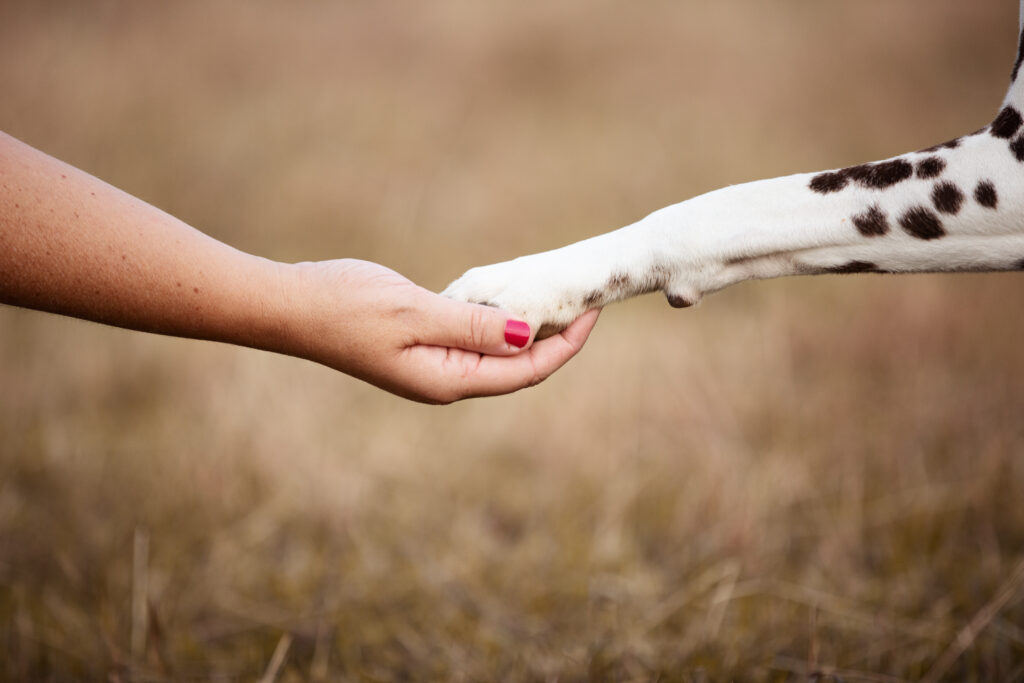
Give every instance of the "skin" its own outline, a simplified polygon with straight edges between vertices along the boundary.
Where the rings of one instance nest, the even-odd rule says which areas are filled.
[[[504,340],[509,313],[493,308],[453,301],[433,293],[378,264],[350,259],[286,264],[247,254],[217,241],[156,208],[0,132],[0,302],[142,331],[237,344],[315,361],[412,400],[446,404],[463,398],[509,393],[540,382],[578,353],[597,319],[598,310],[588,311],[562,333],[533,344],[533,335],[522,350]]]

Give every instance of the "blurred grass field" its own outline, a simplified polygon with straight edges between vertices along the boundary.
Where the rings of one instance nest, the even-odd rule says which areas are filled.
[[[0,308],[0,675],[4,680],[643,681],[775,681],[1024,680],[1024,315],[1024,277],[1005,275],[800,277],[738,286],[678,313],[656,295],[607,309],[582,354],[543,385],[514,395],[439,408],[410,404],[319,366],[255,351],[134,333],[12,308]],[[998,110],[1016,50],[1016,3],[1005,0],[619,2],[199,2],[0,2],[0,128],[151,202],[232,245],[282,261],[356,256],[381,262],[436,290],[469,267],[560,245],[634,221],[649,211],[725,184],[857,163],[920,148],[977,129]]]

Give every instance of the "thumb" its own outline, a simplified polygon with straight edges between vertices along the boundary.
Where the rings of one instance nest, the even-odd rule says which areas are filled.
[[[490,355],[513,355],[528,347],[535,333],[526,322],[515,319],[503,310],[484,305],[459,302],[435,295],[437,304],[421,337],[421,343],[462,349]]]

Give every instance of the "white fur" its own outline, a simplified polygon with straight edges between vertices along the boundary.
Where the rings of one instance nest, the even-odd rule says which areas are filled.
[[[800,174],[728,187],[658,210],[633,225],[561,248],[469,271],[442,292],[451,298],[499,306],[546,334],[563,328],[588,308],[598,307],[654,289],[662,290],[676,304],[696,304],[703,295],[743,280],[825,272],[853,263],[871,263],[881,271],[902,272],[1002,270],[1017,269],[1024,260],[1024,166],[1009,149],[1009,142],[985,131],[963,138],[957,147],[899,156],[913,165],[928,157],[940,157],[947,165],[939,179],[912,178],[880,190],[851,184],[838,192],[818,193],[808,187],[816,174]],[[925,240],[910,234],[899,226],[899,217],[913,206],[927,207],[939,216],[946,233],[942,238]],[[963,206],[954,216],[936,212],[931,194],[938,181],[953,182],[964,194]],[[888,216],[889,230],[884,236],[863,236],[852,223],[852,217],[873,206],[877,206]],[[978,182],[991,180],[999,193],[996,209],[984,207],[972,196]],[[1003,103],[1024,112],[1024,68]]]

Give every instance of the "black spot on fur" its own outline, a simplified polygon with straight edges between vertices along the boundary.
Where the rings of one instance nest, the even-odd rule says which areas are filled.
[[[1024,259],[1021,259],[1017,264],[1017,269],[1020,270],[1024,270]]]
[[[917,163],[916,170],[916,174],[918,178],[925,179],[930,179],[938,177],[942,173],[946,167],[946,163],[942,158],[935,156],[930,156]]]
[[[844,265],[828,268],[826,272],[840,274],[874,272],[879,272],[878,268],[874,263],[862,261],[852,261]]]
[[[845,169],[845,173],[852,179],[863,186],[873,189],[883,189],[913,177],[914,169],[910,163],[902,159],[893,160],[871,164],[866,164]]]
[[[820,173],[813,177],[809,186],[813,191],[824,194],[836,192],[845,188],[850,180],[870,189],[884,189],[912,177],[914,173],[914,166],[902,158],[889,161],[858,165],[836,171]]]
[[[958,213],[962,206],[964,199],[964,194],[955,184],[948,182],[940,182],[935,185],[931,196],[936,209],[943,213],[954,215]]]
[[[863,165],[852,166],[842,170],[841,172],[846,176],[855,182],[865,185],[867,184],[867,179],[871,173],[871,164],[861,164]]]
[[[1010,145],[1010,149],[1011,151],[1019,162],[1024,162],[1024,134],[1013,141]]]
[[[1021,65],[1024,60],[1024,29],[1022,29],[1018,45],[1018,55],[1013,68],[1011,76],[1011,81],[1015,81],[1017,77]]]
[[[583,303],[584,308],[588,309],[600,302],[602,298],[602,292],[598,290],[595,290],[591,292],[584,298]]]
[[[885,235],[889,230],[889,224],[886,216],[879,206],[875,205],[869,208],[864,213],[853,216],[852,221],[862,235],[868,237]]]
[[[910,209],[900,217],[899,223],[907,233],[919,239],[928,240],[940,238],[946,234],[941,221],[937,215],[927,208],[918,206]]]
[[[991,209],[996,209],[998,202],[998,197],[995,186],[991,181],[986,180],[978,183],[974,193],[975,200],[984,207]]]
[[[848,179],[846,175],[842,170],[835,172],[826,172],[815,175],[810,182],[809,186],[811,190],[822,194],[826,194],[839,191],[846,187],[848,183]]]
[[[689,300],[677,295],[668,295],[667,298],[669,304],[674,308],[686,308],[692,306],[693,302],[689,301]]]
[[[933,146],[923,150],[920,150],[924,153],[933,153],[945,149],[956,149],[960,144],[962,138],[956,138]]]
[[[990,133],[995,137],[1004,139],[1008,139],[1014,136],[1024,122],[1019,112],[1013,106],[1007,106],[1001,110],[991,126]]]

